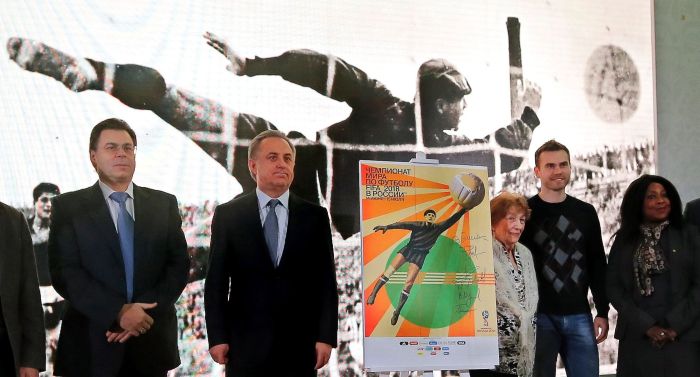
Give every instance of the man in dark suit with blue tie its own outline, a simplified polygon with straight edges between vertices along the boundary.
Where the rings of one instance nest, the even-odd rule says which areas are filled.
[[[255,190],[217,207],[212,223],[211,255],[205,289],[205,313],[211,356],[217,363],[226,364],[226,376],[316,376],[316,371],[327,363],[332,349],[337,343],[338,301],[333,252],[328,214],[323,207],[304,201],[288,191],[294,177],[295,148],[287,137],[279,131],[265,131],[254,138],[249,148],[248,166],[257,186]]]
[[[124,120],[111,118],[97,124],[90,134],[90,160],[100,179],[91,187],[60,195],[54,199],[49,244],[50,271],[55,290],[69,302],[59,337],[55,374],[65,376],[162,376],[180,364],[177,342],[177,321],[174,305],[186,284],[189,264],[176,198],[170,194],[134,185],[132,181],[135,168],[136,134]]]

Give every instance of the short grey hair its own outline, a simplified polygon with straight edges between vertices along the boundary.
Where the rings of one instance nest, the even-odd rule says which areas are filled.
[[[248,160],[252,159],[259,148],[260,143],[265,139],[273,137],[280,138],[286,141],[290,147],[292,151],[293,156],[296,157],[296,151],[295,147],[291,141],[283,132],[276,130],[265,130],[254,137],[251,142],[248,151]]]
[[[291,141],[283,132],[276,130],[269,129],[271,130],[266,130],[260,133],[253,138],[249,146],[248,153],[248,160],[252,160],[260,145],[263,140],[269,138],[279,138],[285,140],[292,150],[292,155],[294,159],[296,156],[296,151],[295,147]],[[253,171],[249,169],[249,172],[254,181],[257,181],[256,177],[253,172]]]

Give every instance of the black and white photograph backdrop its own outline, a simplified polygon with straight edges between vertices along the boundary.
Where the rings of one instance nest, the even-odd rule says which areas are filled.
[[[97,178],[88,160],[88,133],[97,122],[113,116],[126,120],[139,135],[135,183],[177,195],[191,258],[190,281],[179,302],[181,365],[172,376],[222,375],[223,369],[208,358],[202,298],[209,247],[209,229],[214,207],[255,186],[245,166],[248,143],[260,131],[274,127],[290,135],[298,149],[294,192],[327,207],[333,223],[340,306],[339,345],[321,376],[362,375],[359,217],[357,183],[358,160],[407,161],[419,151],[446,163],[487,166],[493,194],[505,189],[533,196],[538,190],[532,170],[535,148],[552,138],[570,147],[574,173],[569,193],[592,203],[598,210],[606,242],[615,230],[620,201],[628,183],[642,173],[655,171],[652,5],[649,0],[606,0],[382,1],[360,0],[251,1],[183,1],[9,0],[0,13],[0,39],[5,47],[0,53],[0,168],[0,200],[23,210],[29,219],[50,212],[50,206],[32,196],[33,188],[45,181],[66,192],[92,185]],[[612,338],[600,345],[601,371],[614,371],[617,344]],[[47,315],[60,316],[62,299],[47,285],[41,293]],[[47,357],[51,360],[61,322],[47,322]],[[37,246],[46,241],[42,231],[34,238]]]

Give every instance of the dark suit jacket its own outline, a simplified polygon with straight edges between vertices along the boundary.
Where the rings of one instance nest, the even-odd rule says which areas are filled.
[[[671,275],[670,286],[671,292],[670,309],[664,318],[671,328],[677,332],[679,341],[700,341],[700,271],[700,244],[697,238],[697,229],[687,226],[682,229],[669,227],[668,232],[671,246],[670,257],[668,261],[669,271]],[[616,238],[609,255],[608,268],[607,291],[610,301],[617,310],[619,315],[614,337],[621,340],[627,339],[638,340],[644,339],[646,331],[655,324],[654,318],[638,307],[637,302],[641,296],[634,280],[633,264],[632,260],[636,244],[619,242]]]
[[[278,267],[274,267],[266,247],[258,208],[257,193],[253,191],[217,207],[213,218],[211,253],[205,289],[205,309],[209,345],[229,344],[229,360],[226,374],[240,376],[264,374],[273,375],[314,375],[315,343],[322,342],[335,346],[337,342],[338,300],[330,227],[326,210],[290,194],[288,226],[283,254]]]
[[[134,285],[133,302],[148,303],[157,302],[159,306],[147,312],[155,319],[152,328],[143,335],[130,339],[124,344],[107,343],[105,335],[106,330],[116,329],[118,311],[127,303],[124,266],[117,233],[106,202],[98,183],[88,188],[60,195],[54,199],[49,244],[50,270],[54,287],[69,303],[63,322],[58,344],[55,370],[57,375],[76,376],[93,375],[108,376],[118,372],[126,352],[135,367],[146,372],[160,372],[175,368],[180,364],[177,342],[177,321],[174,305],[186,284],[189,264],[176,198],[170,194],[134,185],[135,228],[134,233]]]
[[[0,202],[0,303],[2,307],[2,314],[12,349],[15,367],[31,367],[43,371],[45,367],[45,340],[43,320],[43,313],[38,285],[38,279],[31,238],[28,226],[23,215],[14,209]]]
[[[685,208],[684,215],[685,221],[697,227],[700,227],[700,198],[691,201],[687,203]]]

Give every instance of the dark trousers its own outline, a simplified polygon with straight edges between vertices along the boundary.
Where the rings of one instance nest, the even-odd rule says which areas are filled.
[[[232,368],[226,368],[226,377],[265,377],[274,376],[297,377],[316,377],[317,373],[316,370],[303,371],[289,370],[289,368],[284,365],[277,365],[279,366],[274,366],[265,370],[260,368],[246,370],[242,369],[233,370]]]
[[[132,368],[127,364],[122,366],[119,372],[118,377],[166,377],[167,372],[152,373],[144,373],[136,368]]]
[[[10,343],[9,338],[4,328],[0,327],[0,377],[16,377],[15,368],[13,355],[12,350]]]
[[[133,361],[132,357],[136,351],[131,348],[127,346],[124,350],[124,357],[117,377],[167,377],[167,371],[145,371],[135,365]]]
[[[648,339],[639,339],[637,340],[620,340],[619,345],[617,369],[617,376],[622,377],[695,377],[700,376],[700,342],[690,342],[678,341],[669,343],[660,348],[655,347]]]

